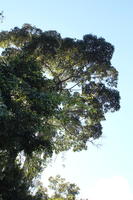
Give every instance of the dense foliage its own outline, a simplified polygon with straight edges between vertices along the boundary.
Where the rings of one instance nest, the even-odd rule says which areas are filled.
[[[114,51],[114,47],[103,39],[89,34],[84,36],[82,40],[67,38],[63,38],[55,31],[43,31],[26,23],[22,28],[16,27],[10,31],[2,31],[0,34],[0,47],[3,49],[0,57],[0,185],[1,191],[0,195],[3,200],[9,200],[20,199],[32,199],[30,192],[34,186],[35,179],[39,174],[45,164],[47,157],[51,156],[53,152],[57,153],[67,150],[79,151],[87,148],[87,142],[92,141],[100,137],[102,133],[102,127],[101,123],[105,118],[105,114],[109,111],[113,112],[119,110],[119,94],[117,90],[116,91],[118,72],[111,64],[111,59]]]

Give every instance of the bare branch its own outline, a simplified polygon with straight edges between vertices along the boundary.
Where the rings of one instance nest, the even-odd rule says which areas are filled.
[[[80,79],[80,81],[70,88],[68,90],[72,91],[71,90],[71,89],[78,85],[81,81]]]

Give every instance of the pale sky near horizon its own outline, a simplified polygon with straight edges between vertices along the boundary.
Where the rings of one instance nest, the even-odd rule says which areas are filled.
[[[98,148],[89,144],[87,151],[76,153],[69,152],[64,154],[64,159],[59,156],[44,173],[42,179],[45,184],[45,178],[51,175],[60,174],[67,179],[78,184],[81,189],[81,196],[89,199],[90,200],[133,200],[133,127],[132,129],[133,121],[133,72],[132,62],[133,56],[133,0],[36,0],[25,0],[21,1],[13,0],[1,0],[0,10],[3,10],[5,18],[2,24],[0,24],[0,30],[8,30],[16,26],[20,27],[25,23],[29,23],[38,27],[44,30],[57,30],[64,37],[82,38],[83,35],[90,33],[104,38],[115,46],[115,51],[113,56],[112,63],[117,69],[119,72],[118,88],[121,96],[121,110],[115,113],[107,114],[107,120],[103,122],[103,136],[98,142],[103,145],[99,148]],[[64,163],[65,167],[62,166]]]

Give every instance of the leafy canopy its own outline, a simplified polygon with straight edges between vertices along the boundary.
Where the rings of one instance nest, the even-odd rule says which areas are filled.
[[[4,181],[3,177],[6,172],[6,167],[8,163],[12,163],[10,171],[21,170],[19,176],[26,180],[27,188],[32,187],[35,178],[41,171],[47,157],[52,155],[53,152],[58,153],[67,150],[79,151],[87,148],[87,142],[92,141],[98,138],[102,135],[102,127],[101,123],[105,118],[105,114],[110,111],[113,112],[120,109],[119,100],[120,98],[119,93],[116,89],[117,85],[118,72],[111,64],[111,59],[114,51],[114,47],[103,39],[89,34],[84,36],[83,39],[62,38],[60,34],[55,31],[43,31],[26,23],[22,28],[16,27],[9,31],[2,31],[0,34],[0,47],[3,49],[0,57],[0,159],[6,158],[1,163],[1,181]],[[31,171],[32,164],[34,166]],[[24,157],[24,160],[19,157]]]
[[[2,136],[5,141],[4,146],[0,144],[3,149],[10,146],[16,148],[18,152],[21,150],[33,152],[35,149],[42,148],[48,145],[57,151],[67,150],[72,147],[74,151],[84,149],[88,140],[99,138],[102,133],[101,121],[105,119],[105,113],[109,111],[115,111],[119,109],[119,94],[116,89],[118,72],[111,64],[111,60],[114,48],[111,44],[106,42],[103,38],[98,38],[92,35],[85,35],[82,40],[78,40],[70,38],[61,38],[60,34],[55,31],[49,31],[43,32],[35,27],[26,24],[20,29],[16,27],[10,31],[3,31],[0,35],[0,46],[5,48],[2,54],[0,64],[0,72],[1,110],[1,122]],[[11,142],[7,144],[6,138],[10,131]]]

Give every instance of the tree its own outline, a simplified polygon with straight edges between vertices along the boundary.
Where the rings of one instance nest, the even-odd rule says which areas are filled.
[[[43,187],[41,183],[39,183],[39,185],[37,193],[38,197],[43,196],[42,199],[47,199],[54,200],[58,199],[63,200],[75,200],[77,194],[78,196],[80,188],[74,183],[71,183],[65,180],[65,178],[63,178],[59,175],[54,176],[56,177],[49,177],[49,183],[48,188],[53,191],[53,193],[50,197],[47,192],[49,191],[47,188]]]
[[[54,176],[56,177],[49,177],[49,185],[48,187],[54,191],[54,193],[52,197],[52,198],[56,199],[54,198],[60,198],[70,200],[75,200],[76,195],[80,194],[79,193],[80,188],[75,184],[74,183],[66,182],[66,180],[59,175]]]
[[[102,134],[102,127],[101,123],[105,118],[105,114],[109,111],[113,112],[119,110],[119,92],[116,90],[118,73],[116,69],[111,64],[111,59],[114,51],[114,47],[103,39],[92,35],[86,35],[80,40],[69,38],[63,38],[55,31],[43,31],[26,23],[22,28],[16,27],[9,31],[2,31],[0,34],[0,46],[3,50],[0,59],[0,153],[1,165],[0,178],[1,184],[7,184],[7,179],[3,179],[10,170],[14,180],[16,180],[15,170],[18,170],[20,186],[30,196],[30,191],[34,186],[35,178],[38,177],[46,162],[46,160],[53,152],[57,153],[67,150],[80,151],[87,148],[87,143],[99,138]],[[3,196],[12,191],[19,195],[20,189],[12,183],[11,188],[6,187],[1,193],[3,200],[8,199]],[[33,198],[28,196],[27,198]]]

